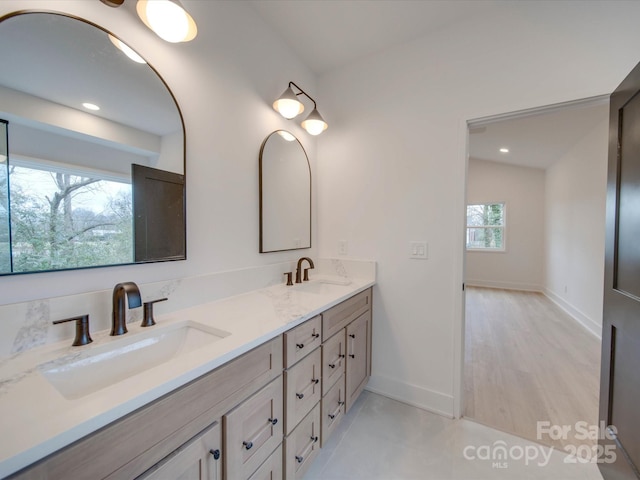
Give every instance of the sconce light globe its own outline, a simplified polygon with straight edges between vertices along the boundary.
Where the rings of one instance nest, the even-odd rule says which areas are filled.
[[[298,100],[296,95],[289,86],[278,99],[273,104],[273,108],[285,118],[292,119],[304,111],[304,105]]]
[[[137,12],[142,21],[161,38],[166,41],[171,43],[186,42],[192,40],[197,34],[197,27],[193,19],[182,7],[177,0],[138,0],[136,7]]]
[[[314,109],[309,115],[300,125],[311,135],[318,135],[328,128],[327,124],[317,110],[318,109]]]

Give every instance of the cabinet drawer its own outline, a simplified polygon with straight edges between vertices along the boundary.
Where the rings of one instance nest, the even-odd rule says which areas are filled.
[[[184,480],[221,480],[222,474],[221,444],[222,438],[220,421],[212,425],[151,469],[135,480],[165,480],[169,479]]]
[[[223,417],[225,436],[224,460],[225,478],[232,479],[246,479],[263,463],[282,441],[283,433],[283,424],[282,420],[283,408],[282,396],[283,388],[282,377],[279,377]]]
[[[322,392],[324,396],[327,393],[339,378],[345,373],[346,337],[345,329],[342,329],[322,345]]]
[[[321,344],[322,317],[319,315],[284,333],[284,354],[285,368],[290,367],[303,358]]]
[[[324,446],[333,431],[344,417],[345,411],[345,377],[343,374],[324,397],[321,402],[321,446]]]
[[[322,314],[322,336],[323,340],[328,339],[360,315],[371,308],[372,289],[370,288],[333,307]]]
[[[283,459],[282,446],[279,446],[269,457],[248,480],[283,480]]]
[[[321,348],[317,349],[284,373],[285,381],[285,407],[286,411],[285,422],[285,434],[289,434],[321,398]]]
[[[285,440],[285,456],[284,460],[285,472],[285,478],[288,480],[301,479],[319,452],[320,446],[319,440],[320,430],[320,404],[318,403],[313,409],[301,422],[296,428]]]

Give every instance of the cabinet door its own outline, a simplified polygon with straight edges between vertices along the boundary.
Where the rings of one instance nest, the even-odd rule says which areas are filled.
[[[248,480],[283,480],[283,459],[282,446],[279,446]]]
[[[223,418],[225,428],[224,457],[225,479],[248,479],[258,468],[281,443],[283,436],[283,386],[282,377],[279,377],[226,415]]]
[[[346,343],[346,336],[344,328],[337,333],[322,345],[322,392],[324,396],[343,375],[345,371]]]
[[[347,337],[346,380],[346,411],[347,413],[368,381],[370,374],[370,363],[371,311],[369,310],[363,314],[347,326]]]
[[[343,418],[345,411],[345,378],[343,374],[340,378],[323,398],[321,402],[321,447],[323,447],[333,431]]]
[[[286,414],[285,421],[285,434],[289,434],[321,398],[321,349],[317,348],[316,350],[285,372],[285,392],[286,390],[285,403]]]
[[[148,471],[142,475],[136,480],[220,480],[222,471],[221,466],[221,424],[217,422],[189,442]]]

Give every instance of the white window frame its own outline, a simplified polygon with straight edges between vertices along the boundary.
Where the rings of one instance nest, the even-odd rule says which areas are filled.
[[[465,247],[466,251],[473,252],[502,253],[507,251],[506,245],[507,245],[506,239],[507,211],[506,201],[496,201],[494,202],[480,202],[468,203],[466,206],[466,211],[470,205],[494,205],[498,204],[502,206],[503,225],[492,225],[480,226],[468,225],[467,218],[467,213],[465,210],[465,222],[466,226],[465,231],[466,236],[465,241]],[[480,247],[468,247],[468,245],[469,228],[477,229],[482,228],[499,228],[502,232],[502,248]]]

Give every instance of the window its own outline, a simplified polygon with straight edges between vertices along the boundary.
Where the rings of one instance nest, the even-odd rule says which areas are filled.
[[[487,204],[467,205],[466,249],[470,250],[505,251],[505,203],[494,203],[492,204]]]

